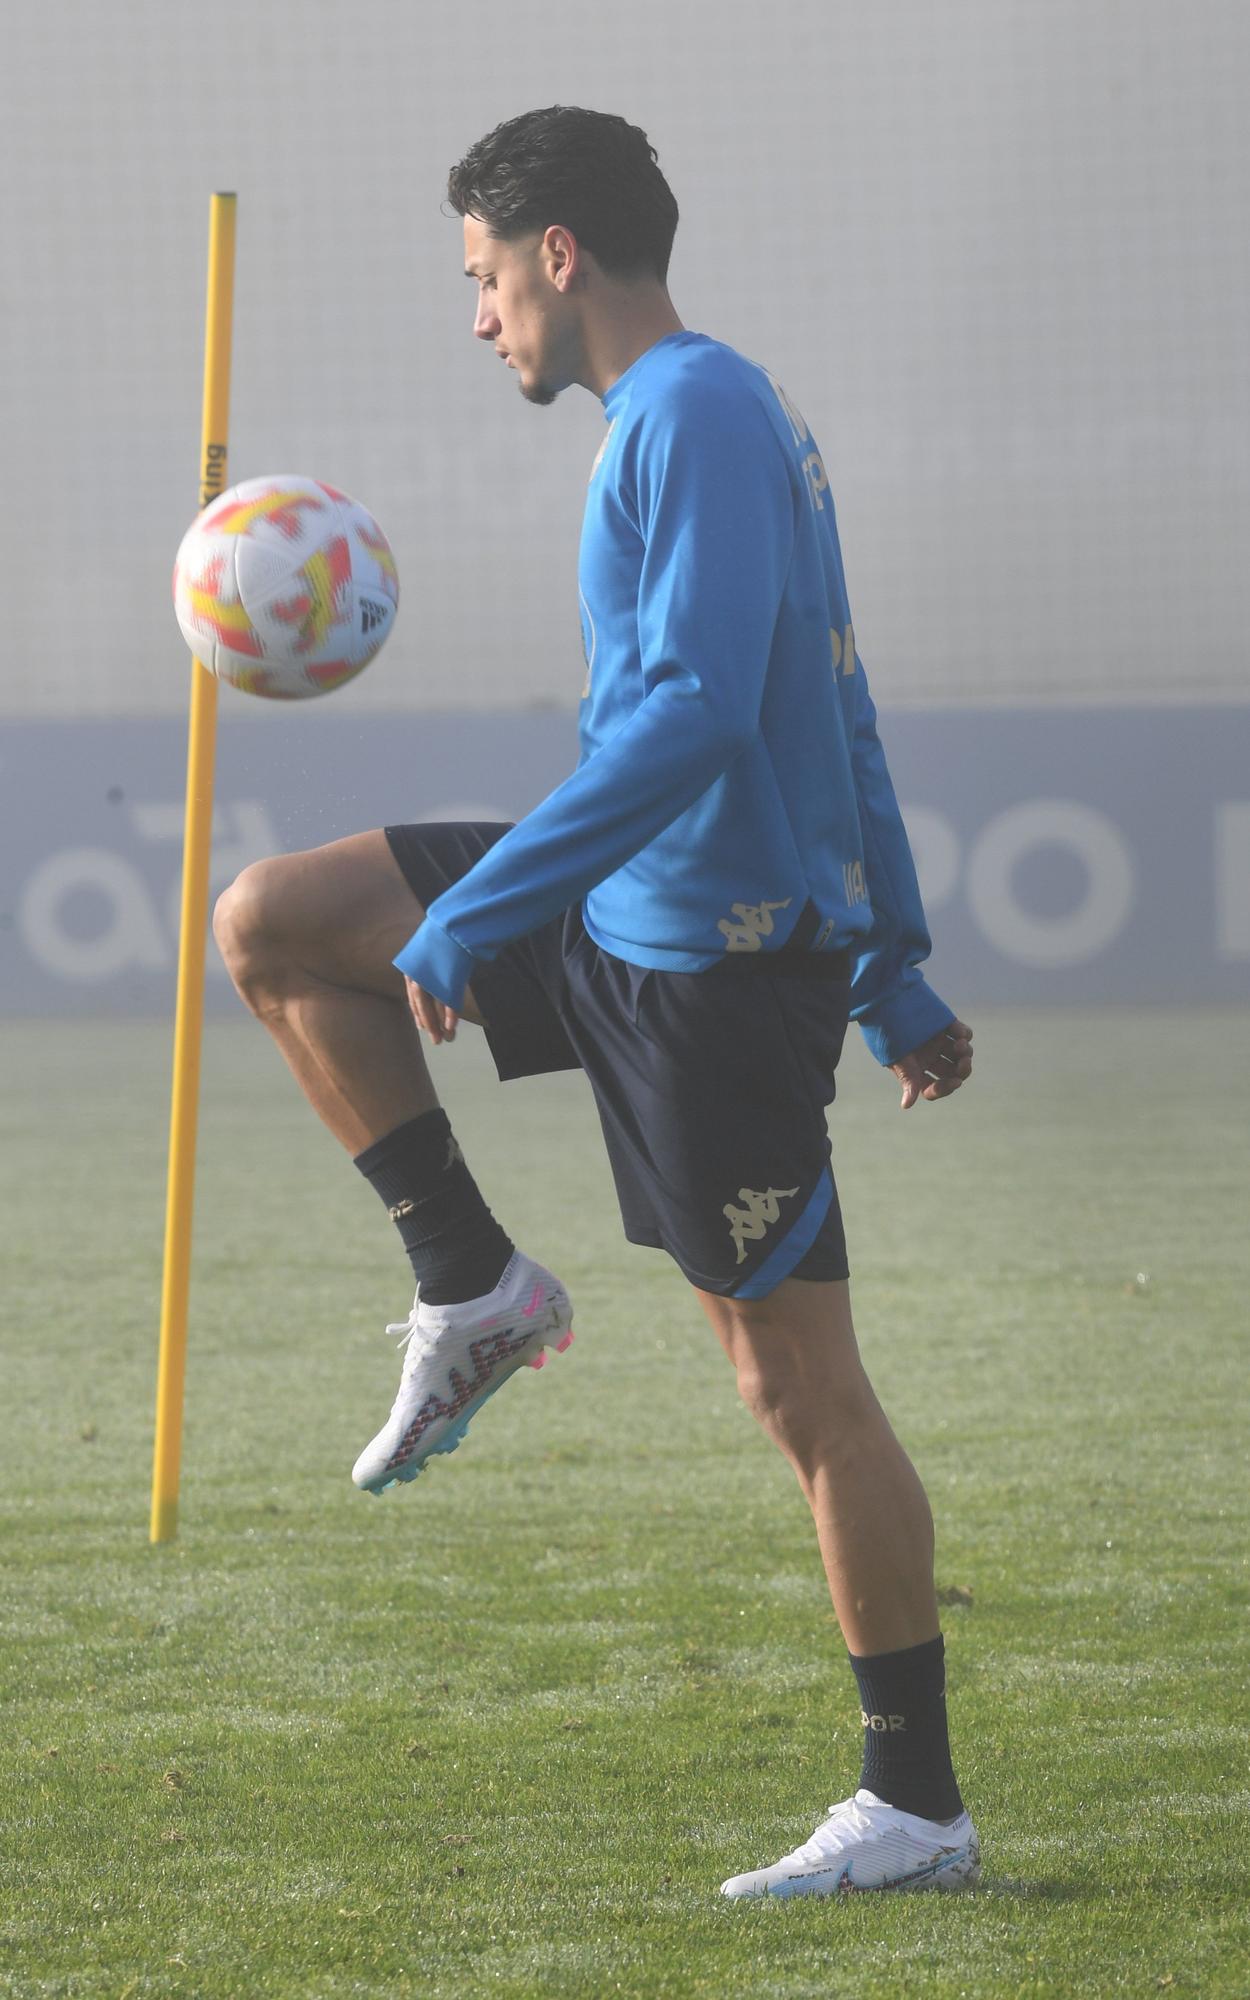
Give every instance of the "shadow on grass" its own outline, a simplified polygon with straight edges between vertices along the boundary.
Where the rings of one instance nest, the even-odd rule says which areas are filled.
[[[1037,1879],[996,1876],[985,1882],[974,1894],[975,1899],[1020,1899],[1037,1900],[1056,1904],[1092,1901],[1105,1894],[1105,1889],[1096,1884],[1050,1878]]]

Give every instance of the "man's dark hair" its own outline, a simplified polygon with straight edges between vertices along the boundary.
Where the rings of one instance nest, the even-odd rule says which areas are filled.
[[[678,207],[644,132],[618,115],[558,105],[507,120],[477,142],[449,175],[448,196],[457,214],[475,216],[497,237],[508,242],[555,225],[565,226],[608,275],[624,278],[651,275],[665,282],[678,218]]]

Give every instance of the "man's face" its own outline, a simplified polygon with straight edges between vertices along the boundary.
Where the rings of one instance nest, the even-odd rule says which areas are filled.
[[[467,214],[464,219],[465,267],[479,285],[474,336],[489,343],[517,374],[522,396],[535,405],[548,406],[572,377],[561,378],[561,349],[568,344],[560,338],[559,312],[560,295],[540,262],[541,236],[506,242],[492,236],[482,220]]]

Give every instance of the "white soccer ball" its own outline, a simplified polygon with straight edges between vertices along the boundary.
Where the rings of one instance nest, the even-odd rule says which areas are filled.
[[[177,623],[196,658],[220,678],[249,693],[280,699],[304,698],[330,691],[357,675],[378,652],[392,628],[398,604],[398,577],[389,543],[375,520],[363,506],[324,482],[300,476],[279,475],[245,481],[221,495],[191,524],[179,547],[172,580]]]

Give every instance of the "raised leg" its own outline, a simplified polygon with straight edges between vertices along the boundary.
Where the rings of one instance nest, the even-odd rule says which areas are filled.
[[[379,829],[312,850],[262,861],[247,867],[217,902],[213,929],[231,976],[243,999],[270,1031],[313,1109],[353,1157],[398,1126],[438,1105],[394,956],[411,937],[424,915]],[[463,1018],[481,1024],[471,998],[467,996]]]

